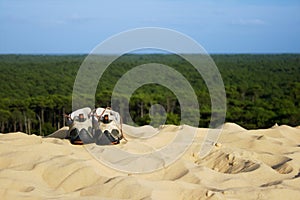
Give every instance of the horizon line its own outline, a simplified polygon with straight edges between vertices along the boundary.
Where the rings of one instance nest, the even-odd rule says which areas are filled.
[[[71,55],[78,56],[97,55],[111,56],[116,55],[120,55],[116,53],[115,54],[111,53],[112,54],[101,54],[81,53],[0,53],[1,56],[10,55],[22,55],[27,56],[31,55],[42,56],[64,56]],[[243,52],[244,53],[204,53],[207,55],[295,55],[300,54],[300,52],[275,52],[277,53],[265,52],[266,53],[259,52],[253,53],[255,52],[249,53],[251,52],[247,53]],[[154,52],[150,53],[126,53],[121,55],[176,55],[179,53],[173,54],[175,53],[157,53]],[[180,53],[178,54],[185,55],[183,54],[189,55],[193,55],[193,54],[197,55],[200,53]]]

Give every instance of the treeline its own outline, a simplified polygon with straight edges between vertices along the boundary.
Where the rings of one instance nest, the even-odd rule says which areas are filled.
[[[46,135],[65,125],[63,114],[72,112],[72,96],[73,86],[78,70],[87,55],[0,55],[0,132],[24,131],[31,134]],[[242,55],[213,55],[212,57],[218,67],[224,81],[227,98],[227,112],[226,121],[235,122],[246,128],[262,128],[269,127],[276,123],[295,126],[300,124],[300,54],[256,55],[244,54]],[[199,123],[200,127],[207,127],[210,121],[211,113],[211,105],[209,93],[201,76],[187,61],[176,55],[145,55],[134,54],[122,56],[112,63],[102,76],[95,95],[96,106],[110,106],[111,94],[118,80],[131,69],[142,64],[153,63],[160,63],[174,68],[186,78],[192,86],[198,98],[201,117]],[[167,123],[178,124],[180,120],[180,104],[173,92],[162,86],[155,84],[150,84],[141,87],[135,91],[129,102],[130,108],[130,114],[135,123],[141,125],[150,123],[149,109],[155,104],[161,104],[167,112]],[[124,121],[128,120],[125,115]]]

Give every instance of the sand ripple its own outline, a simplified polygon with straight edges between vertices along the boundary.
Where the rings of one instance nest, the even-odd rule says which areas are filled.
[[[269,129],[247,130],[233,123],[226,123],[218,143],[207,157],[201,159],[197,156],[208,129],[196,129],[191,127],[185,128],[173,126],[165,126],[155,130],[151,127],[135,128],[127,126],[127,131],[136,131],[135,136],[128,137],[129,142],[120,144],[117,148],[135,153],[147,153],[161,148],[170,142],[176,132],[197,131],[195,141],[184,154],[174,163],[151,173],[127,173],[121,172],[104,165],[93,157],[84,146],[73,146],[67,140],[55,138],[46,138],[20,133],[0,134],[0,191],[1,199],[294,199],[300,195],[300,129],[287,126],[275,126]],[[153,164],[163,166],[165,159],[158,159]],[[138,163],[135,157],[125,159],[132,164]],[[143,139],[136,136],[140,134]]]

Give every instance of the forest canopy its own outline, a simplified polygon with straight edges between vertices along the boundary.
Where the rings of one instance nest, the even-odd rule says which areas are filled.
[[[72,92],[78,69],[87,55],[0,55],[0,124],[1,132],[21,131],[32,134],[46,135],[65,125],[63,114],[72,112]],[[236,123],[246,128],[263,128],[270,127],[276,123],[295,126],[300,124],[300,54],[261,54],[257,55],[247,54],[211,55],[220,72],[224,82],[227,99],[227,108],[226,121]],[[199,127],[207,127],[210,121],[211,113],[211,104],[208,90],[201,76],[192,65],[179,56],[164,54],[130,54],[124,55],[113,62],[104,73],[98,85],[95,97],[95,106],[110,106],[111,95],[115,85],[122,75],[137,66],[149,63],[160,63],[171,67],[179,72],[188,80],[196,94],[200,105],[200,116]],[[131,118],[139,125],[150,124],[149,110],[152,104],[161,104],[167,113],[167,124],[180,124],[180,105],[173,92],[163,86],[156,84],[147,84],[137,89],[133,94],[129,102]]]

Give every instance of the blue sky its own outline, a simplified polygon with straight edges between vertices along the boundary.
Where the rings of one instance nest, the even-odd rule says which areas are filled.
[[[173,29],[192,37],[210,53],[300,53],[300,0],[294,0],[260,0],[246,0],[242,1],[232,0],[184,0],[154,0],[150,1],[136,0],[117,1],[87,0],[0,0],[0,53],[47,54],[89,53],[94,47],[104,40],[113,35],[129,29],[143,27],[160,27]]]

